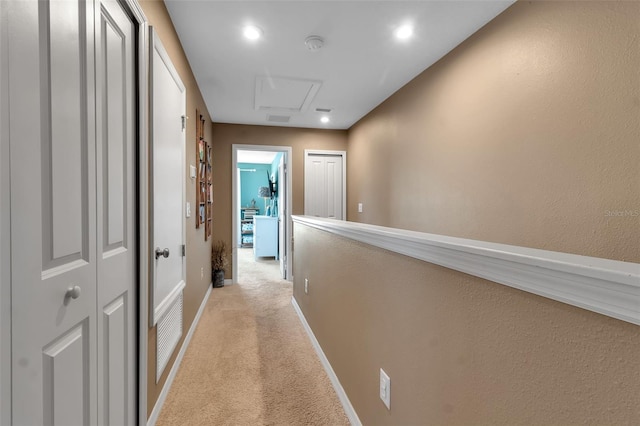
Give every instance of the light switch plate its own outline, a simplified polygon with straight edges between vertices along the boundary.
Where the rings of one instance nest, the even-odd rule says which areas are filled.
[[[190,177],[193,179],[197,178],[196,177],[196,167],[194,165],[190,165]]]
[[[358,203],[358,212],[361,213],[363,212],[363,203]]]
[[[380,398],[388,409],[390,410],[390,378],[382,368],[380,370],[380,385],[379,394]]]
[[[188,219],[191,215],[191,209],[190,202],[186,202],[186,216]]]

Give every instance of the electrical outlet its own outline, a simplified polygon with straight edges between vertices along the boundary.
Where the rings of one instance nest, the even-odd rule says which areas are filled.
[[[201,279],[205,278],[204,277],[204,267],[201,267]]]
[[[389,376],[388,376],[381,367],[380,372],[380,387],[379,391],[380,395],[380,398],[386,406],[389,411],[390,409],[390,380]]]
[[[309,281],[306,277],[305,279],[304,286],[304,290],[305,294],[308,294],[308,287]]]
[[[358,212],[361,213],[363,212],[363,203],[358,203]]]

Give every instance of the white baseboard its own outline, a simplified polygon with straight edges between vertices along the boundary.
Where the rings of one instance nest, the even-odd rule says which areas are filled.
[[[304,328],[307,333],[316,352],[327,374],[351,424],[354,426],[362,426],[362,424],[358,417],[356,412],[352,405],[337,376],[332,368],[321,347],[309,325],[297,302],[293,296],[291,302]]]
[[[226,286],[231,285],[233,284],[233,280],[231,279],[225,279],[224,281],[224,285]]]
[[[147,426],[154,426],[157,421],[163,405],[165,401],[173,381],[175,377],[194,332],[203,312],[212,290],[212,285],[209,285],[206,293],[194,319],[186,336],[175,361],[170,371],[162,390],[147,422]]]

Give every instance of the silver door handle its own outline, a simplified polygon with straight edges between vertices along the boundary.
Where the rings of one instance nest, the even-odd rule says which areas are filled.
[[[155,258],[157,259],[160,257],[168,258],[170,254],[170,252],[168,248],[166,248],[163,250],[158,247],[155,250]]]
[[[81,292],[81,288],[79,286],[75,285],[75,286],[67,288],[65,295],[65,299],[76,299],[80,296]]]

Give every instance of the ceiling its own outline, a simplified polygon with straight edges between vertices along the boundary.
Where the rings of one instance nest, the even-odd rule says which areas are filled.
[[[347,129],[396,91],[463,41],[512,4],[514,0],[430,1],[328,0],[272,1],[164,0],[185,51],[206,104],[214,122],[316,128]],[[255,41],[243,37],[243,28],[249,24],[258,26],[263,36]],[[393,34],[403,24],[413,25],[413,37],[399,41]],[[304,40],[311,35],[321,36],[325,43],[321,49],[309,50]],[[324,124],[319,120],[326,115],[330,121]],[[317,108],[331,110],[318,113]]]

